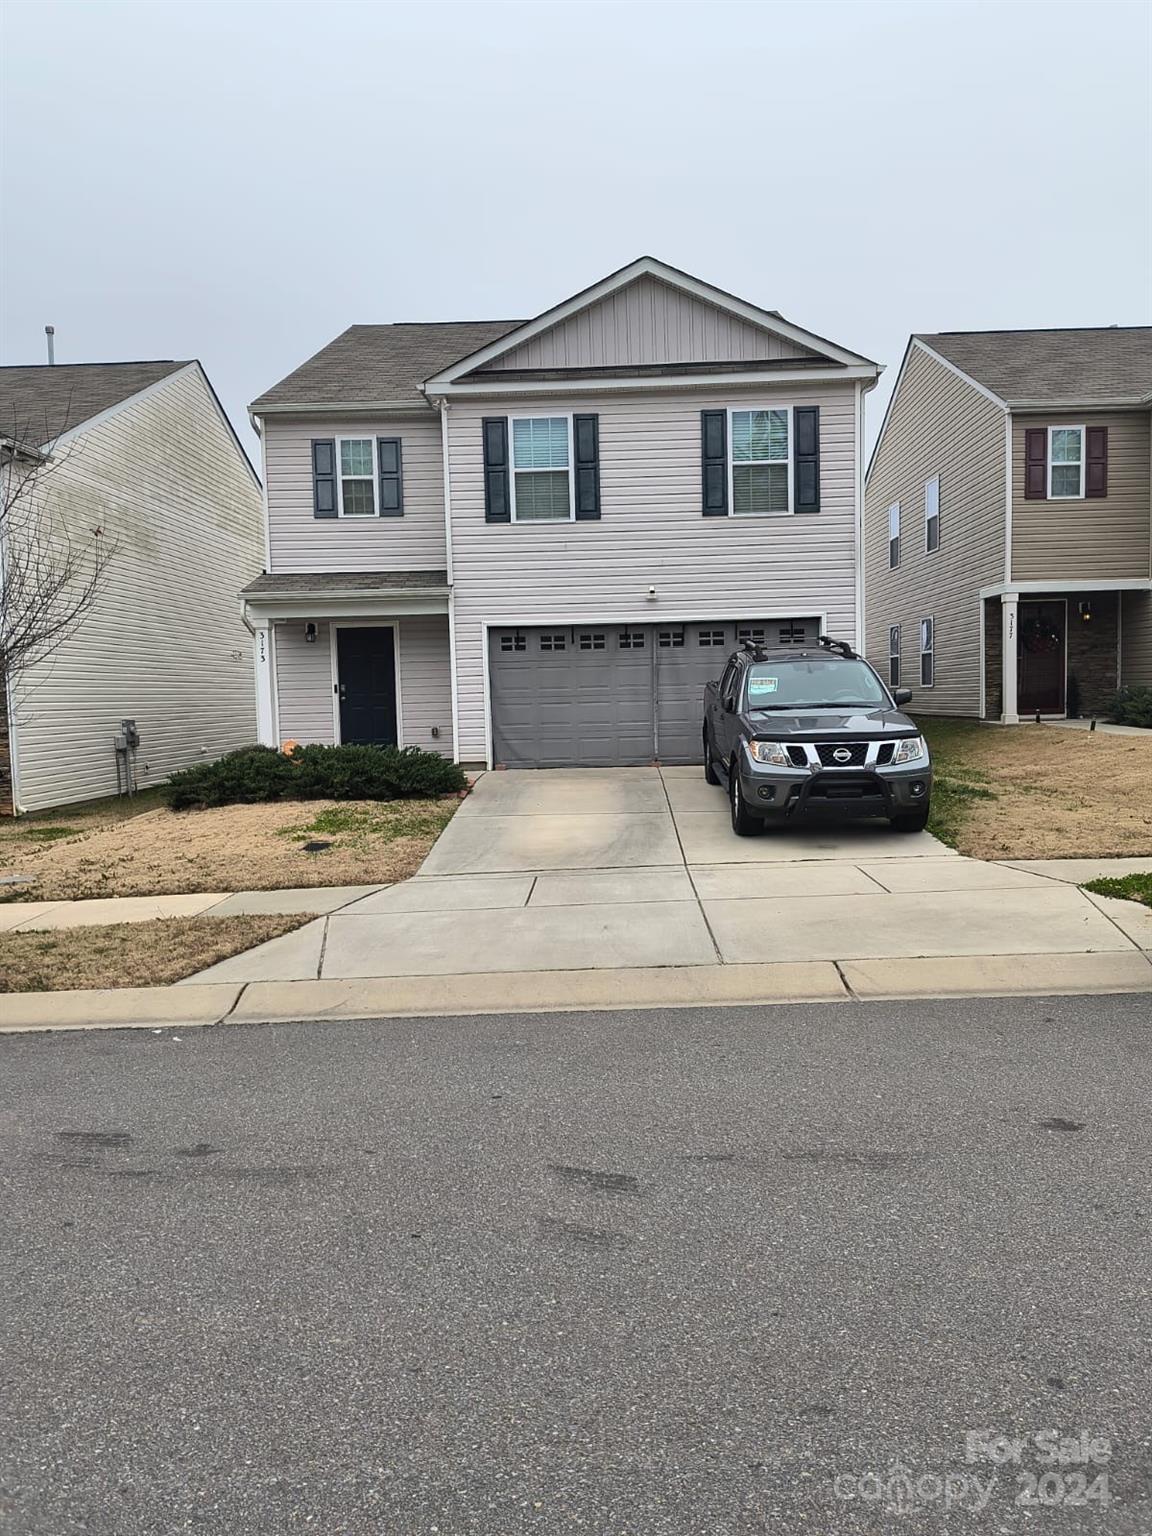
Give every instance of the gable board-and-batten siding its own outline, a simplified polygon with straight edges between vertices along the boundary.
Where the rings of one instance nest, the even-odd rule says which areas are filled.
[[[438,414],[429,408],[427,416],[357,420],[265,418],[263,425],[268,488],[270,569],[278,573],[434,569],[445,567],[445,533],[441,428]],[[399,437],[402,445],[404,515],[321,519],[314,517],[311,440],[336,437]]]
[[[1120,682],[1122,686],[1152,686],[1152,592],[1124,592],[1121,596]]]
[[[1013,415],[1012,498],[1012,580],[1068,581],[1149,577],[1152,528],[1150,485],[1150,413],[1066,411],[1057,415]],[[1050,425],[1103,426],[1108,429],[1107,495],[1101,498],[1041,500],[1025,498],[1025,432],[1029,428]]]
[[[486,524],[485,520],[481,418],[494,412],[490,401],[455,402],[449,417],[459,744],[462,761],[483,761],[486,754],[484,624],[508,623],[646,622],[697,618],[826,615],[826,632],[852,639],[855,625],[856,394],[853,384],[786,389],[764,386],[725,398],[701,393],[592,399],[575,397],[500,402],[498,414],[593,412],[599,415],[601,520],[589,522]],[[702,517],[700,411],[722,405],[816,404],[821,410],[821,509],[818,514],[771,517]]]
[[[114,550],[101,596],[78,628],[53,655],[24,675],[13,688],[20,804],[28,811],[108,795],[117,791],[113,738],[122,718],[135,718],[142,738],[136,767],[141,788],[161,781],[178,768],[219,755],[256,740],[252,640],[241,619],[236,593],[264,564],[261,494],[199,370],[192,366],[69,439],[45,485],[55,516],[82,537],[99,525]]]
[[[1005,579],[1005,411],[929,353],[915,345],[911,348],[870,473],[865,495],[866,654],[873,665],[887,678],[890,625],[901,625],[901,683],[916,693],[913,708],[927,713],[978,715],[980,703],[980,588]],[[925,553],[924,482],[940,475],[940,549]],[[935,619],[935,687],[919,688],[919,622],[928,616]],[[901,505],[901,562],[896,570],[889,569],[888,510],[895,501]]]
[[[416,746],[451,758],[453,750],[448,621],[446,615],[426,615],[364,621],[397,626],[400,684],[401,746]],[[319,621],[315,643],[306,642],[304,623],[279,623],[275,628],[279,739],[308,743],[332,744],[336,739],[333,653],[334,625]],[[431,736],[433,726],[439,728],[439,737]]]
[[[492,371],[537,368],[637,366],[661,364],[776,360],[813,357],[812,351],[651,277],[642,277],[501,356],[490,365]]]

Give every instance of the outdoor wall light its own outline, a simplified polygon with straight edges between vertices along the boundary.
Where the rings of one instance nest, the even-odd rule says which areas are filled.
[[[1079,604],[1079,615],[1082,622],[1087,623],[1092,622],[1092,605],[1090,600],[1082,600]]]
[[[313,622],[308,622],[305,626],[305,635],[304,633],[305,642],[309,644],[315,644],[317,639],[317,625]]]

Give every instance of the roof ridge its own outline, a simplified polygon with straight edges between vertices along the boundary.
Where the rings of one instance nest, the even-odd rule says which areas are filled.
[[[927,339],[932,336],[979,336],[1080,333],[1104,333],[1118,331],[1129,331],[1152,330],[1152,323],[1140,325],[1122,325],[1114,324],[1098,326],[1061,327],[1055,326],[1000,328],[913,333],[919,339]]]
[[[50,363],[10,363],[0,364],[0,369],[28,369],[37,368],[46,370],[51,369],[100,367],[105,368],[132,367],[168,364],[186,366],[196,359],[151,358],[153,359],[124,359],[113,361],[97,361]]]

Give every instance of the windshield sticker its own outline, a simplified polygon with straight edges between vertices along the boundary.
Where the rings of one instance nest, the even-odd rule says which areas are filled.
[[[749,680],[749,694],[767,694],[776,692],[778,685],[778,677],[753,676]]]

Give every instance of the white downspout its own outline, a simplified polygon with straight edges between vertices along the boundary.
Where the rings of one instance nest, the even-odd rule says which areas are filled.
[[[442,444],[442,469],[444,500],[446,567],[448,590],[448,623],[451,711],[453,742],[453,762],[460,762],[459,714],[456,649],[453,540],[451,495],[449,416],[450,406],[448,400],[441,396],[437,402],[440,415]]]

